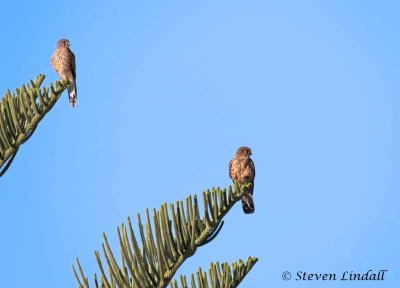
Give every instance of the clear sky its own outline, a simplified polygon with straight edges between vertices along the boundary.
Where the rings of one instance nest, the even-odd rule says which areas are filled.
[[[31,139],[23,145],[10,169],[0,180],[0,243],[1,251],[0,274],[2,287],[77,287],[70,268],[78,255],[89,279],[98,271],[93,251],[101,248],[101,233],[105,232],[118,252],[116,226],[148,208],[158,207],[164,202],[174,202],[214,186],[225,187],[231,183],[228,174],[228,163],[239,146],[246,145],[252,148],[257,172],[254,195],[256,208],[255,215],[244,215],[240,203],[227,215],[225,225],[219,236],[184,263],[176,275],[194,273],[198,267],[207,268],[211,261],[230,262],[256,255],[260,260],[240,287],[397,287],[400,277],[399,117],[400,37],[400,5],[398,1],[184,1],[71,1],[10,1],[2,3],[0,27],[1,43],[0,96],[8,89],[13,90],[41,73],[46,74],[45,85],[57,79],[49,60],[58,38],[69,38],[77,60],[78,103],[76,109],[70,108],[66,93],[42,122]],[[320,273],[365,272],[369,270],[387,269],[386,280],[380,283],[295,281],[297,271]],[[293,278],[286,283],[281,277],[283,271],[292,271]]]

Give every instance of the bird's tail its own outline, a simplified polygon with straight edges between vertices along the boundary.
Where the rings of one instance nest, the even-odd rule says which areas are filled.
[[[247,188],[247,190],[245,194],[242,198],[242,204],[243,210],[245,214],[250,214],[255,212],[255,209],[253,199],[253,197],[254,181],[251,186]]]
[[[242,198],[242,204],[243,210],[245,214],[250,214],[255,212],[255,209],[252,195],[248,194],[249,195],[244,195]]]
[[[75,107],[76,105],[77,97],[77,93],[76,84],[74,80],[72,83],[68,85],[67,89],[68,89],[69,99],[70,105],[71,103],[71,107]]]

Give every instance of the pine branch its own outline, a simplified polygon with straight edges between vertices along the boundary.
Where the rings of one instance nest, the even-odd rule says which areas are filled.
[[[24,85],[13,93],[8,90],[0,102],[0,170],[0,177],[5,173],[11,164],[21,144],[25,143],[32,135],[39,123],[43,118],[51,109],[60,97],[62,93],[66,88],[68,82],[65,80],[55,82],[56,88],[51,83],[49,88],[39,89],[45,77],[42,73],[36,77],[35,83],[31,79],[30,84]]]
[[[221,266],[218,262],[215,264],[212,262],[208,271],[208,275],[199,268],[196,274],[197,282],[196,286],[195,275],[191,273],[191,288],[201,287],[220,288],[233,288],[238,287],[241,282],[250,271],[255,264],[258,260],[257,256],[256,258],[249,257],[245,264],[240,258],[239,263],[235,262],[230,265],[224,262]],[[180,281],[181,285],[179,287],[176,279],[173,280],[170,286],[172,288],[187,288],[189,287],[187,283],[186,276],[180,275]]]
[[[220,232],[223,218],[242,196],[251,184],[247,184],[240,188],[235,184],[235,192],[230,185],[228,190],[217,188],[203,192],[203,218],[200,217],[199,207],[196,194],[193,198],[189,196],[186,200],[185,209],[182,201],[169,205],[170,215],[168,214],[167,203],[163,204],[159,210],[153,209],[153,221],[150,220],[149,210],[146,210],[146,219],[145,228],[138,213],[138,221],[141,244],[140,248],[129,218],[127,227],[124,223],[117,228],[120,250],[121,263],[118,265],[106,236],[103,232],[104,241],[102,245],[104,258],[108,269],[108,276],[104,270],[104,266],[98,251],[94,252],[100,271],[100,286],[95,273],[95,287],[114,287],[125,288],[140,287],[163,288],[167,287],[175,273],[185,260],[194,254],[198,248],[215,238],[216,234]],[[79,277],[73,265],[73,271],[78,284],[79,288],[89,288],[89,284],[77,258],[77,264],[80,275]]]

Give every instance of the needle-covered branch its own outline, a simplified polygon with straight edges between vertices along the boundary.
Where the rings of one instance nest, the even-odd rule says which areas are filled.
[[[220,232],[223,218],[243,195],[250,184],[240,186],[235,185],[234,192],[231,186],[227,189],[213,188],[202,193],[203,205],[203,217],[200,217],[200,211],[197,196],[189,196],[186,200],[185,207],[182,200],[169,205],[169,211],[165,202],[159,210],[153,209],[152,218],[146,209],[146,220],[143,226],[142,219],[138,213],[138,222],[140,238],[140,245],[128,217],[128,225],[122,224],[117,230],[120,252],[120,260],[118,264],[105,234],[103,234],[104,241],[102,247],[104,259],[108,270],[107,275],[99,251],[94,252],[100,271],[100,278],[95,274],[94,279],[95,287],[108,287],[131,288],[135,287],[152,288],[162,288],[167,287],[175,273],[185,260],[194,254],[198,248],[215,238],[216,234]],[[78,273],[73,265],[73,271],[79,287],[89,288],[89,283],[77,259]]]
[[[49,88],[40,88],[45,76],[41,74],[37,76],[35,82],[31,80],[29,84],[24,85],[13,93],[8,90],[0,102],[0,178],[5,173],[15,156],[21,144],[27,141],[33,133],[39,123],[43,118],[51,109],[60,97],[62,93],[66,88],[68,82],[65,80],[55,82],[55,89],[52,83]]]
[[[249,272],[258,260],[258,257],[249,257],[245,263],[241,258],[238,262],[235,262],[230,265],[227,263],[222,263],[221,266],[218,262],[216,263],[211,263],[207,273],[203,272],[200,267],[195,275],[191,273],[190,283],[191,283],[190,287],[193,288],[199,287],[216,288],[234,288],[238,287],[241,282]],[[172,288],[189,288],[186,276],[182,275],[180,277],[180,285],[178,286],[177,280],[173,280],[170,286]]]

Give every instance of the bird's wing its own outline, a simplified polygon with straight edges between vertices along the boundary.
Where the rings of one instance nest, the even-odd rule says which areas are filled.
[[[234,159],[230,160],[229,165],[229,175],[232,180],[233,180],[232,175],[232,168],[233,160]]]
[[[70,68],[74,79],[76,79],[76,70],[75,57],[74,53],[70,50],[70,66],[71,64]]]
[[[51,57],[51,64],[54,69],[58,72],[58,68],[59,68],[56,61],[56,57],[58,57],[58,50],[55,50]]]
[[[250,157],[249,161],[250,159],[250,164],[254,172],[254,178],[256,174],[255,166],[254,163]]]

